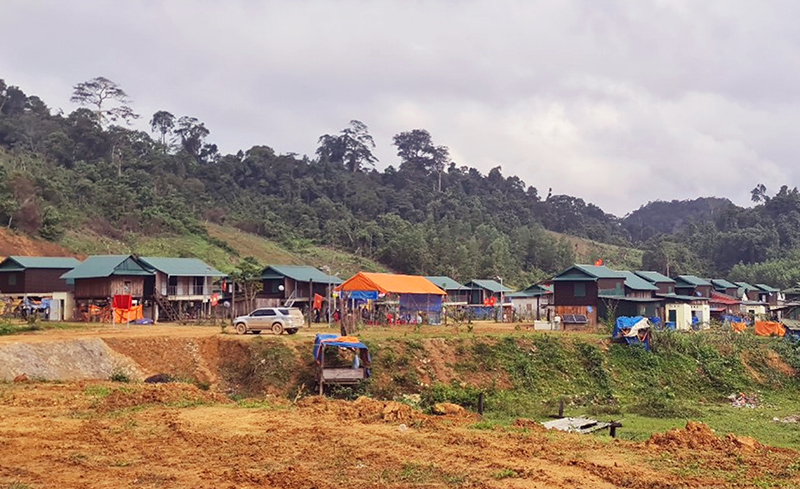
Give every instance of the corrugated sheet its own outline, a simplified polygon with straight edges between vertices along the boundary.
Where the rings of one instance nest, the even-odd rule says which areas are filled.
[[[475,279],[466,284],[467,286],[473,288],[482,288],[488,290],[493,293],[500,293],[513,292],[514,290],[507,287],[494,280],[486,279]]]
[[[635,271],[634,273],[639,276],[652,283],[675,283],[674,280],[658,272],[652,271]]]
[[[141,257],[142,260],[153,268],[170,276],[199,276],[222,277],[227,275],[215,269],[201,260],[194,258],[178,258],[156,257]]]
[[[469,288],[446,276],[426,276],[425,278],[430,281],[435,285],[440,288],[447,291],[458,290],[462,291],[470,290]]]
[[[676,283],[683,283],[693,287],[702,286],[711,286],[711,283],[701,278],[691,275],[681,275],[676,278]]]
[[[46,268],[58,269],[72,269],[81,263],[76,258],[68,257],[49,257],[27,256],[9,256],[0,263],[0,270],[48,269]]]
[[[64,279],[74,279],[99,278],[108,277],[112,275],[124,275],[128,276],[145,275],[153,275],[153,272],[130,255],[99,255],[97,256],[91,256],[70,271],[60,277]]]
[[[300,282],[310,282],[330,284],[339,284],[343,283],[342,279],[325,273],[316,268],[309,266],[281,265],[270,265],[262,271],[262,279],[280,278],[287,277]]]
[[[625,276],[625,286],[629,288],[634,290],[645,291],[658,291],[658,287],[634,273],[629,271],[621,271],[619,272]]]

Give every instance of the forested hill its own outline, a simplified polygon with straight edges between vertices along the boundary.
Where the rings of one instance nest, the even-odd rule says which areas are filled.
[[[624,218],[622,224],[634,242],[642,243],[653,237],[665,234],[673,234],[685,230],[688,224],[713,220],[716,216],[735,205],[727,198],[705,197],[691,200],[654,201],[644,205]]]
[[[427,130],[402,127],[392,142],[398,156],[376,171],[375,144],[366,125],[354,120],[343,130],[307,137],[319,143],[314,157],[277,153],[265,144],[223,156],[213,143],[213,130],[190,115],[175,116],[165,109],[143,117],[152,129],[149,133],[130,129],[127,123],[139,116],[122,88],[110,80],[99,78],[76,84],[71,101],[82,107],[69,114],[55,113],[42,100],[0,80],[0,223],[9,228],[59,243],[67,230],[86,230],[118,240],[132,240],[139,236],[191,235],[213,242],[218,239],[207,234],[206,222],[238,227],[297,249],[313,242],[376,260],[399,272],[449,275],[457,279],[501,276],[511,285],[526,285],[573,263],[576,244],[547,230],[609,244],[645,247],[644,263],[652,269],[712,275],[732,273],[750,279],[770,271],[745,264],[787,258],[800,243],[800,198],[796,189],[784,188],[771,198],[763,187],[753,190],[760,204],[747,210],[714,198],[685,203],[653,203],[633,213],[624,222],[577,197],[541,193],[516,177],[503,175],[498,166],[485,175],[451,161],[447,147],[435,143]],[[769,282],[781,285],[796,279],[787,275]]]
[[[265,144],[229,154],[220,154],[213,142],[213,130],[192,116],[176,116],[165,110],[141,117],[149,121],[153,132],[132,131],[126,123],[138,116],[123,89],[102,77],[75,85],[73,101],[82,107],[69,114],[53,113],[42,99],[0,81],[0,223],[11,228],[58,242],[66,229],[84,228],[119,239],[129,235],[205,234],[204,221],[234,226],[295,247],[310,242],[327,245],[377,260],[394,270],[411,273],[446,274],[458,279],[499,276],[520,286],[571,264],[574,250],[567,240],[554,238],[546,229],[607,243],[630,244],[617,218],[578,198],[559,195],[541,196],[538,190],[494,167],[487,175],[451,162],[447,147],[435,144],[427,130],[410,128],[393,137],[397,156],[383,172],[375,170],[374,143],[366,125],[356,120],[339,132],[307,135],[320,146],[314,157],[277,153]]]

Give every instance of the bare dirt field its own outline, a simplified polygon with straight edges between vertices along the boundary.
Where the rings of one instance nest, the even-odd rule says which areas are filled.
[[[351,402],[308,397],[295,404],[276,398],[237,404],[224,397],[186,384],[143,385],[90,382],[64,384],[27,382],[0,385],[0,488],[156,488],[225,488],[444,487],[539,488],[798,487],[796,451],[763,447],[751,439],[717,436],[700,424],[652,438],[647,444],[543,431],[537,424],[523,420],[508,428],[483,430],[475,415],[467,413],[438,417],[421,414],[405,405],[362,398]]]

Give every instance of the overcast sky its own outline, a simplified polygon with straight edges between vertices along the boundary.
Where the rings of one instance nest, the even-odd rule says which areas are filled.
[[[677,0],[363,1],[329,0],[243,1],[183,0],[70,1],[0,0],[0,78],[40,97],[53,109],[75,110],[69,99],[73,84],[98,76],[110,77],[129,93],[143,129],[156,109],[203,120],[223,154],[263,143],[283,153],[314,154],[318,136],[342,130],[352,118],[366,122],[375,139],[381,168],[398,163],[390,137],[399,132],[416,128],[428,129],[436,144],[449,146],[454,162],[486,171],[500,165],[504,175],[516,174],[545,196],[548,190],[580,197],[620,216],[649,201],[719,196],[747,205],[750,191],[760,181],[773,193],[783,184],[799,185],[800,111],[800,1]]]

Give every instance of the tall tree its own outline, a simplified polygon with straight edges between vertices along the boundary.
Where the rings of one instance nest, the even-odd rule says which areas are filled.
[[[182,146],[186,151],[196,159],[200,160],[204,140],[211,132],[205,127],[204,123],[200,122],[195,117],[183,116],[177,121],[177,128],[173,131],[179,139]]]
[[[97,118],[102,126],[107,122],[114,122],[121,120],[129,124],[131,119],[135,119],[140,116],[134,113],[129,105],[130,101],[126,92],[114,82],[103,77],[99,77],[78,84],[73,87],[73,94],[70,100],[81,105],[94,107]]]
[[[379,160],[371,153],[375,146],[374,140],[368,131],[368,127],[363,123],[357,120],[351,120],[349,126],[341,131],[339,135],[323,135],[318,139],[319,146],[316,152],[321,159],[333,162],[341,162],[351,171],[355,173],[361,169],[363,165],[373,165]]]
[[[153,133],[157,132],[161,134],[161,141],[162,145],[166,146],[166,136],[171,132],[175,125],[175,116],[169,112],[161,110],[154,113],[150,122],[151,130]]]
[[[438,173],[438,189],[441,193],[441,182],[442,172],[450,161],[449,150],[446,146],[434,146],[430,133],[423,129],[415,129],[410,131],[403,132],[394,136],[393,143],[397,148],[397,153],[402,161],[401,166],[416,171],[420,171],[430,174],[434,172]]]

